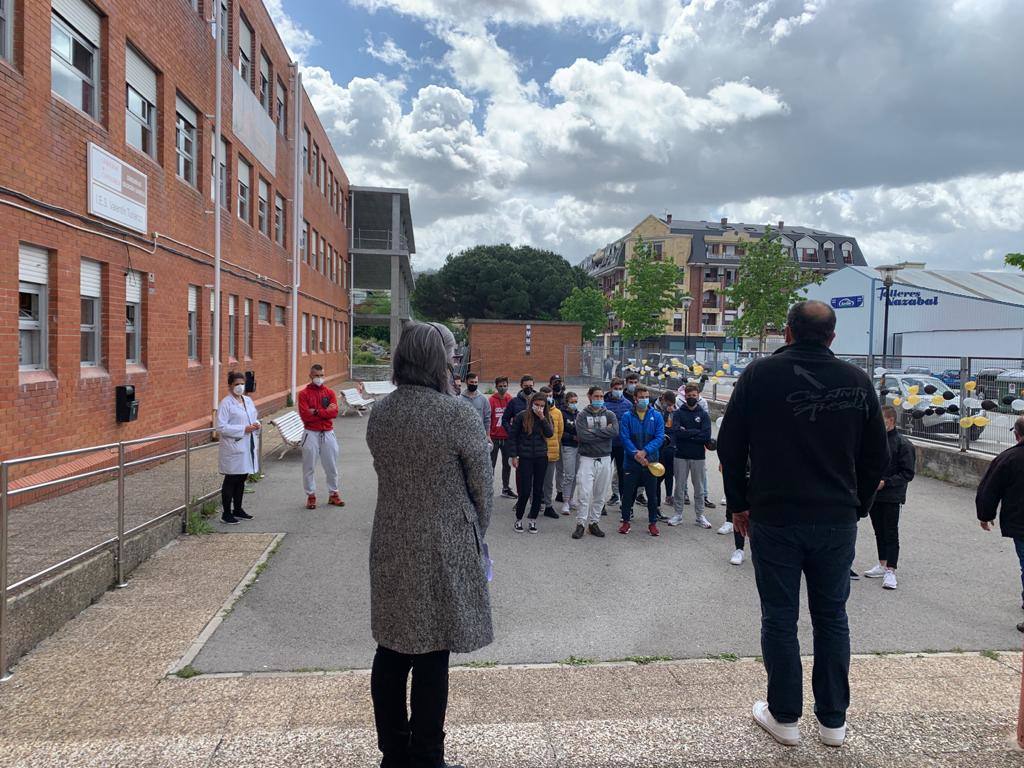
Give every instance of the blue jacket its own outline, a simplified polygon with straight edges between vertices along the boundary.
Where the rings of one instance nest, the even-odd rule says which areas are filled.
[[[699,406],[692,411],[684,405],[673,413],[673,424],[672,431],[676,447],[676,457],[681,459],[700,460],[705,460],[705,445],[711,437],[711,418],[707,412]]]
[[[661,447],[664,441],[665,431],[663,416],[656,409],[649,407],[641,420],[634,407],[625,413],[620,424],[620,438],[622,442],[624,457],[624,470],[631,470],[640,466],[633,457],[637,451],[642,450],[646,452],[649,461],[659,460]]]
[[[616,419],[620,426],[620,434],[614,437],[612,443],[613,449],[622,446],[621,433],[621,427],[625,415],[632,410],[633,404],[626,398],[624,393],[622,398],[617,399],[608,394],[605,396],[605,407],[615,415]]]

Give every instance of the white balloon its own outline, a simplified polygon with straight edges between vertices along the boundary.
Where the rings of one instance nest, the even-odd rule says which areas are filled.
[[[1015,399],[1011,404],[1012,410],[1016,412],[1020,412],[1024,411],[1024,399]]]
[[[982,408],[982,401],[977,398],[967,398],[963,401],[963,405],[970,408]]]
[[[905,400],[904,400],[901,405],[902,409],[907,411],[912,410],[914,409],[914,405],[913,405]]]
[[[875,375],[879,375],[880,376],[886,373],[887,369],[883,367],[876,367],[874,370]]]

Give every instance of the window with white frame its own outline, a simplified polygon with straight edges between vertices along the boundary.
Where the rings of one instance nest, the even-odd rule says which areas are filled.
[[[198,361],[198,319],[199,287],[191,285],[188,286],[187,307],[187,356],[190,361]]]
[[[22,244],[19,248],[19,370],[45,370],[48,366],[48,281],[49,253],[44,249]]]
[[[272,79],[271,68],[271,64],[265,53],[261,53],[260,63],[259,96],[260,102],[268,114],[272,114],[272,110],[273,106],[271,88]]]
[[[181,97],[176,96],[176,136],[177,174],[179,178],[192,186],[196,186],[196,173],[198,152],[197,139],[198,116],[195,108]]]
[[[300,244],[301,250],[302,261],[308,263],[309,259],[308,250],[309,245],[310,227],[308,221],[304,221],[302,236],[302,240]]]
[[[311,235],[309,264],[315,269],[319,270],[318,258],[319,250],[319,237],[316,230],[312,228]]]
[[[310,173],[310,159],[309,155],[310,151],[310,133],[309,129],[304,127],[302,142],[302,157],[303,165],[307,173]]]
[[[252,29],[244,15],[241,14],[239,28],[239,58],[238,69],[241,76],[245,83],[251,87],[252,67],[253,33]]]
[[[251,220],[250,202],[252,177],[252,166],[239,155],[238,166],[238,217],[249,224]]]
[[[275,201],[274,224],[274,239],[280,246],[285,246],[286,218],[285,199],[279,194],[275,194]]]
[[[270,320],[270,311],[271,305],[267,302],[263,301],[259,301],[258,306],[258,319],[261,324],[269,324]]]
[[[237,359],[237,319],[236,315],[237,303],[237,297],[231,294],[228,298],[228,355],[229,359]]]
[[[310,320],[310,354],[317,354],[319,350],[317,327],[318,320],[315,315],[311,315]]]
[[[211,360],[214,356],[215,349],[214,344],[215,332],[217,324],[216,319],[216,309],[215,304],[216,300],[214,294],[211,290],[209,304],[210,322],[209,326],[210,330],[209,337],[209,353]]]
[[[129,45],[126,48],[126,142],[150,157],[156,157],[157,95],[157,73],[133,47]]]
[[[270,194],[269,185],[264,179],[260,178],[259,183],[257,214],[257,218],[258,228],[260,232],[268,237],[270,236],[270,213],[269,204]]]
[[[99,116],[98,92],[99,70],[100,16],[92,6],[83,0],[53,0],[51,18],[51,88],[54,93],[95,119]]]
[[[278,326],[284,326],[286,321],[286,308],[283,306],[275,305],[274,310],[274,324]]]
[[[253,329],[252,325],[253,321],[252,312],[252,303],[250,299],[244,299],[244,306],[243,329],[243,354],[248,359],[252,358]]]
[[[142,360],[141,348],[142,328],[142,273],[130,269],[125,276],[125,358],[127,364],[141,364]]]
[[[287,136],[287,92],[286,87],[280,79],[276,79],[276,121],[278,132],[283,136]]]
[[[319,348],[321,352],[325,351],[325,318],[321,317],[319,319]]]
[[[317,262],[317,270],[325,274],[326,274],[326,240],[321,236],[320,243],[320,250]]]
[[[219,156],[215,155],[213,149],[216,145],[215,138],[215,132],[211,132],[211,140],[210,144],[211,150],[211,201],[215,200],[216,192],[216,183],[220,185],[221,206],[229,211],[230,207],[227,158],[229,153],[227,142],[222,137],[219,146]]]
[[[100,340],[101,328],[101,278],[102,270],[99,262],[83,259],[80,266],[80,364],[85,367],[99,366],[101,362]]]
[[[843,258],[843,264],[853,264],[853,248],[852,244],[848,242],[844,242],[841,247]]]
[[[221,43],[222,55],[226,57],[229,56],[229,11],[228,0],[220,0],[220,9],[218,35],[221,37]]]
[[[314,141],[311,161],[312,165],[311,174],[318,189],[320,185],[320,157],[318,143],[317,145]]]
[[[327,352],[333,351],[333,345],[332,347],[333,339],[333,322],[327,319],[326,324],[327,348]]]
[[[300,334],[302,337],[302,353],[305,354],[308,352],[308,334],[307,330],[309,323],[309,315],[306,313],[302,313],[302,321],[300,329]]]
[[[10,61],[13,57],[13,0],[0,0],[0,58]]]
[[[318,177],[318,185],[322,194],[326,195],[327,191],[327,186],[328,166],[326,156],[325,154],[321,156],[322,171]]]

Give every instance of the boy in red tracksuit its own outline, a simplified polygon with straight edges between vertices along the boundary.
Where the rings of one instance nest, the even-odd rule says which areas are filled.
[[[299,393],[298,400],[299,415],[305,427],[305,433],[302,441],[304,486],[307,497],[306,509],[316,509],[316,465],[318,458],[324,468],[329,494],[328,504],[340,507],[346,505],[339,494],[337,463],[339,448],[333,428],[333,421],[339,414],[337,395],[325,383],[323,367],[317,363],[310,369],[310,383]]]
[[[506,409],[514,397],[508,393],[508,377],[501,376],[495,379],[496,394],[491,395],[489,402],[491,411],[489,437],[492,444],[491,459],[493,468],[500,451],[502,459],[502,481],[503,489],[501,493],[503,497],[516,499],[517,495],[510,489],[510,475],[511,469],[506,444],[508,437],[507,431],[502,425],[502,419]]]

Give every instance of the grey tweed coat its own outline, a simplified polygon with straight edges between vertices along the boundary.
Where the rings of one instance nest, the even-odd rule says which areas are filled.
[[[493,642],[490,600],[480,549],[490,518],[493,500],[493,474],[487,439],[478,413],[460,399],[425,387],[403,385],[373,406],[367,426],[367,440],[378,479],[378,498],[370,547],[371,622],[373,638],[379,645],[404,654],[420,654],[440,650],[468,653]]]

